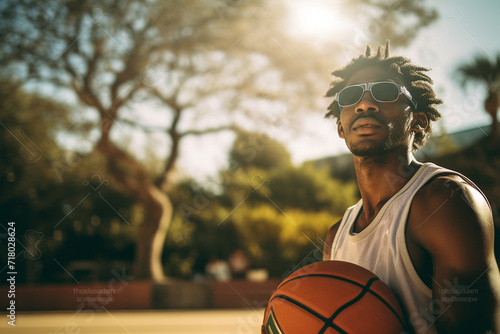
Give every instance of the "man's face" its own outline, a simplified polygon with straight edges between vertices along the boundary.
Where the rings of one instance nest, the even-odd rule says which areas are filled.
[[[351,152],[356,156],[374,156],[394,151],[398,149],[411,152],[412,138],[411,132],[413,120],[413,113],[410,107],[411,103],[404,95],[400,95],[395,102],[379,102],[375,100],[369,91],[365,91],[361,100],[356,104],[342,108],[338,124],[338,132],[340,137],[344,139]],[[346,87],[350,85],[383,81],[393,81],[400,85],[404,84],[399,79],[392,76],[379,67],[366,67],[355,73],[346,83]]]

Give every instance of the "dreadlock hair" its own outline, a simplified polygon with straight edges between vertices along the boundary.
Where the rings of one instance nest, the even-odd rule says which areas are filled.
[[[415,65],[407,58],[400,56],[389,57],[389,41],[387,40],[385,48],[379,46],[376,54],[372,56],[372,50],[370,46],[367,46],[365,55],[361,55],[357,58],[352,59],[350,63],[344,67],[333,72],[332,75],[338,78],[331,83],[331,88],[326,92],[326,97],[333,97],[344,88],[348,79],[358,71],[366,67],[373,66],[381,68],[385,70],[390,74],[402,78],[404,85],[411,94],[417,103],[417,108],[413,112],[424,112],[429,120],[428,126],[420,132],[415,133],[412,150],[417,150],[424,145],[428,137],[432,131],[432,126],[430,121],[435,121],[442,116],[433,105],[442,104],[442,100],[436,97],[432,85],[432,79],[423,72],[429,69]],[[336,99],[328,106],[328,112],[324,117],[335,117],[339,122],[340,112],[340,108]]]

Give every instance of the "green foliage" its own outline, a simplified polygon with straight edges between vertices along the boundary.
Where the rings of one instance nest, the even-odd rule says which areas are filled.
[[[299,208],[309,211],[318,211],[322,210],[337,214],[344,212],[346,208],[353,204],[356,200],[357,192],[357,186],[353,183],[345,183],[339,180],[330,178],[329,173],[327,169],[318,169],[307,165],[300,167],[290,167],[276,172],[270,175],[269,189],[278,206],[286,208]]]
[[[500,80],[500,54],[496,55],[496,59],[491,59],[485,55],[479,54],[474,57],[470,62],[459,65],[456,70],[456,73],[462,81],[462,85],[465,86],[472,82],[477,82],[486,85],[490,90],[489,86]]]
[[[457,75],[462,78],[462,85],[465,87],[468,83],[473,82],[478,83],[485,86],[487,93],[484,102],[484,109],[492,117],[491,132],[491,144],[496,146],[500,135],[500,125],[498,119],[498,109],[500,105],[500,54],[497,54],[495,58],[491,59],[483,55],[476,55],[470,63],[465,63],[459,66],[456,71]]]
[[[52,167],[52,161],[57,155],[57,147],[49,136],[67,116],[67,111],[62,105],[35,95],[24,92],[18,83],[1,80],[0,85],[0,140],[2,144],[0,158],[0,188],[2,192],[0,196],[0,211],[3,217],[3,221],[15,221],[17,228],[17,235],[21,236],[31,228],[54,225],[60,217],[60,205],[54,207],[54,202],[63,198],[63,190],[58,183],[57,176]],[[53,117],[57,114],[59,118]]]
[[[273,277],[281,277],[289,267],[293,267],[310,253],[316,250],[322,252],[324,244],[324,238],[329,227],[337,221],[340,217],[325,211],[311,212],[299,209],[283,210],[272,203],[263,203],[257,206],[242,206],[235,212],[231,220],[238,228],[242,242],[241,247],[247,251],[255,268],[266,268]]]
[[[107,279],[111,274],[108,264],[114,261],[132,262],[134,258],[134,241],[138,228],[137,222],[141,219],[142,213],[132,197],[124,193],[121,189],[105,171],[104,159],[99,154],[91,153],[80,157],[80,161],[72,163],[70,170],[62,169],[61,177],[53,187],[60,190],[53,196],[48,196],[48,202],[56,217],[51,223],[41,224],[32,223],[33,227],[40,229],[45,235],[44,243],[50,243],[52,248],[48,249],[44,261],[51,260],[50,256],[54,257],[63,265],[68,268],[76,261],[95,261],[96,274],[88,279]],[[58,267],[53,269],[60,273],[58,280],[72,280]],[[49,281],[55,281],[54,273],[45,271],[43,279]],[[76,279],[83,281],[88,278],[83,276]],[[63,160],[54,160],[59,163],[67,163]]]
[[[171,199],[176,209],[167,235],[166,246],[164,250],[164,261],[166,265],[166,271],[168,275],[189,277],[198,273],[203,274],[205,265],[211,257],[225,258],[240,245],[238,232],[233,224],[223,224],[228,214],[227,209],[221,206],[215,195],[205,190],[190,180],[186,180],[175,186],[170,192]]]
[[[245,170],[251,167],[265,170],[269,170],[286,167],[291,165],[291,160],[290,155],[286,149],[282,144],[263,133],[245,132],[240,132],[233,144],[229,154],[229,161]]]
[[[53,259],[66,266],[70,261],[87,260],[132,260],[134,227],[132,217],[133,203],[129,197],[125,196],[107,180],[102,159],[93,154],[84,155],[61,149],[54,140],[56,132],[66,128],[69,112],[66,106],[36,94],[26,93],[18,84],[6,81],[0,81],[0,140],[2,144],[0,158],[0,187],[2,191],[0,198],[0,208],[4,221],[15,221],[19,246],[24,255],[19,257],[18,266],[28,268],[36,263],[44,270],[32,271],[22,270],[27,276],[19,275],[19,282],[66,280],[72,280]],[[7,249],[2,247],[1,253]]]
[[[233,148],[229,158],[242,162],[229,171],[222,171],[220,175],[224,175],[221,193],[215,194],[189,180],[182,183],[172,190],[171,195],[176,210],[168,236],[166,256],[168,254],[167,264],[170,274],[186,276],[201,272],[212,255],[226,260],[235,249],[243,249],[250,258],[253,268],[266,268],[272,276],[279,277],[313,253],[318,261],[324,245],[323,241],[329,227],[340,219],[346,208],[358,201],[355,182],[345,183],[331,178],[326,170],[315,169],[310,165],[299,167],[292,166],[289,159],[273,159],[277,156],[289,157],[284,147],[276,141],[267,140],[273,144],[255,151],[252,160],[241,159]],[[246,134],[235,141],[234,148],[241,143],[248,143],[245,138],[261,138],[259,134]]]

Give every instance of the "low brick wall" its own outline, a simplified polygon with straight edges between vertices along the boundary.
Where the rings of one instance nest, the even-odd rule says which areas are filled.
[[[154,283],[147,281],[135,281],[115,284],[109,283],[91,283],[51,285],[16,286],[15,297],[15,306],[18,311],[72,310],[83,308],[88,309],[138,309],[192,309],[265,307],[269,298],[279,283],[279,280],[270,280],[263,282],[251,282],[243,280],[237,280],[225,282],[196,282],[171,280],[165,283]],[[0,286],[0,310],[6,310],[10,299],[6,297],[10,288],[6,286]]]
[[[152,283],[145,281],[129,282],[125,285],[118,285],[114,286],[107,283],[95,283],[68,285],[46,285],[20,286],[16,287],[15,295],[15,299],[16,310],[26,311],[43,310],[75,310],[83,307],[86,309],[99,308],[101,311],[103,306],[107,309],[147,309],[151,307],[152,303]],[[6,287],[0,287],[0,301],[2,310],[5,310],[9,301],[7,295],[9,289]]]

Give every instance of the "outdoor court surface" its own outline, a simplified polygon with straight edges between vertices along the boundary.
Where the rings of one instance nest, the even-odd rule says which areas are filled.
[[[48,334],[85,333],[102,334],[135,333],[154,334],[166,333],[193,334],[203,333],[212,334],[260,334],[260,327],[263,319],[264,309],[233,310],[211,310],[189,311],[164,310],[144,311],[123,311],[103,309],[99,311],[82,310],[78,311],[44,312],[17,312],[16,317],[16,327],[7,324],[8,320],[6,313],[1,312],[0,333],[35,334],[43,333]]]

